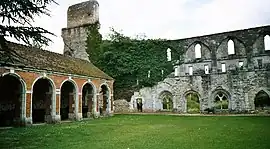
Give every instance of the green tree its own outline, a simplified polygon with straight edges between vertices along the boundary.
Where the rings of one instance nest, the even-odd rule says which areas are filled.
[[[86,51],[89,55],[89,58],[93,64],[98,65],[99,58],[102,53],[101,42],[102,44],[102,36],[99,32],[100,24],[99,22],[95,22],[95,23],[89,26],[88,28],[86,44]]]
[[[39,16],[43,14],[50,16],[49,10],[46,8],[49,4],[53,3],[58,4],[53,0],[0,0],[0,7],[1,11],[0,13],[0,17],[2,21],[0,25],[0,43],[1,49],[0,56],[7,56],[9,57],[14,56],[18,56],[15,51],[10,50],[7,45],[7,37],[15,38],[16,40],[21,41],[31,46],[31,41],[35,41],[38,44],[44,45],[48,45],[51,40],[47,37],[46,38],[45,34],[55,35],[42,27],[37,27],[31,26],[35,16]]]

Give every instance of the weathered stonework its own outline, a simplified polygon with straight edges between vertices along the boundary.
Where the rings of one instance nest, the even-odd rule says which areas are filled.
[[[184,48],[185,53],[179,61],[179,64],[175,64],[176,76],[174,71],[165,79],[152,88],[142,88],[139,92],[135,92],[131,99],[130,105],[130,109],[136,109],[136,99],[141,96],[143,100],[143,107],[144,111],[155,111],[162,110],[162,102],[159,98],[160,94],[165,91],[172,93],[173,97],[173,110],[180,112],[187,112],[187,102],[186,95],[191,92],[197,93],[199,97],[200,109],[202,111],[207,108],[213,107],[215,98],[219,92],[221,92],[228,97],[228,109],[231,111],[247,111],[255,109],[254,98],[259,91],[263,91],[270,96],[270,50],[266,49],[264,38],[266,35],[270,35],[270,26],[259,27],[222,33],[177,40],[173,41],[179,44],[183,51]],[[227,44],[229,40],[232,40],[234,44],[235,53],[230,55],[228,53],[228,46]],[[195,44],[201,44],[201,58],[195,58]],[[209,69],[209,74],[205,74],[205,65],[208,65]],[[226,72],[222,72],[222,64],[224,63],[226,67]],[[189,74],[189,67],[192,67],[192,75]],[[239,62],[243,62],[243,67],[239,66]]]
[[[99,21],[99,5],[97,1],[95,0],[91,0],[84,2],[73,5],[68,8],[67,15],[67,28],[63,28],[62,31],[62,36],[64,44],[64,54],[67,55],[77,58],[83,59],[89,61],[88,55],[85,49],[86,49],[86,43],[88,28],[90,25],[95,23]]]

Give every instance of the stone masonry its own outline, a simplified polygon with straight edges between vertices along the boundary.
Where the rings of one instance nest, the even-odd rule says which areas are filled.
[[[174,64],[175,72],[173,72],[162,81],[152,88],[142,88],[139,92],[135,92],[131,99],[130,106],[131,110],[136,109],[136,98],[142,98],[144,111],[155,111],[162,110],[162,102],[159,96],[165,91],[170,92],[173,96],[173,110],[184,113],[187,112],[187,102],[186,95],[189,93],[196,93],[199,97],[200,110],[203,111],[204,109],[213,107],[215,99],[219,93],[221,93],[228,98],[228,109],[234,111],[249,111],[255,109],[254,98],[259,91],[263,91],[270,96],[270,51],[269,47],[270,39],[268,35],[270,35],[270,26],[263,26],[259,27],[233,31],[183,39],[171,41],[179,44],[182,49],[178,49],[185,51],[184,55]],[[195,46],[199,46],[201,57],[199,58],[195,58]],[[234,46],[234,53],[232,54],[228,52],[228,45],[230,41],[233,48]]]
[[[95,23],[99,21],[99,5],[97,1],[95,0],[90,0],[85,2],[84,2],[73,5],[68,8],[67,15],[67,28],[63,28],[62,31],[62,36],[64,44],[64,55],[72,56],[73,57],[83,59],[89,61],[88,55],[86,52],[86,48],[87,30],[90,25]]]

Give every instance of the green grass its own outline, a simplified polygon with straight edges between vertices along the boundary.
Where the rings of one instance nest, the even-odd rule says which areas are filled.
[[[222,116],[211,117],[187,116],[145,115],[117,115],[113,117],[88,121],[51,125],[36,126],[23,128],[15,128],[7,130],[0,130],[0,148],[6,149],[15,148],[32,149],[30,148],[49,149],[135,149],[270,149],[270,117],[238,117],[234,116],[230,117]]]

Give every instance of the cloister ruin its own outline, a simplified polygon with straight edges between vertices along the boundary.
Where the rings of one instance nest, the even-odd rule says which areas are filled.
[[[132,96],[129,106],[131,111],[137,110],[136,103],[138,98],[143,100],[143,111],[173,111],[183,113],[203,112],[206,108],[214,108],[220,111],[235,112],[249,112],[258,109],[265,110],[269,110],[270,102],[270,25],[233,31],[183,39],[168,41],[179,44],[181,49],[172,49],[168,48],[167,53],[168,60],[174,65],[174,71],[162,81],[152,87],[142,88]],[[183,50],[186,52],[176,61],[171,61],[172,51]]]

